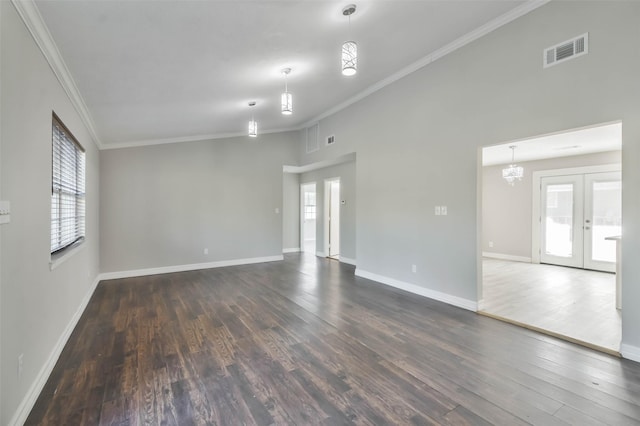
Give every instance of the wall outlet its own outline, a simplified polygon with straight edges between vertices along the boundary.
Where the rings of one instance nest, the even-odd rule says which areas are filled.
[[[494,243],[493,241],[489,241],[488,245],[491,249],[492,248],[494,247]]]
[[[208,248],[204,248],[203,252],[205,255],[209,254],[209,252]]]
[[[280,209],[279,208],[275,208],[275,213],[278,214],[280,213]]]
[[[24,354],[20,354],[18,357],[17,364],[17,371],[18,377],[20,380],[23,370],[23,360]]]
[[[417,267],[414,263],[411,268],[412,272],[412,273],[416,273],[417,271]]]

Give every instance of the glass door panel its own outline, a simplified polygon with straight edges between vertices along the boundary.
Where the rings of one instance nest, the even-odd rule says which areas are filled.
[[[621,235],[622,230],[621,181],[621,172],[611,172],[607,173],[585,174],[585,222],[584,226],[585,238],[585,268],[613,272],[615,271],[616,251],[616,242],[604,239],[608,237]]]
[[[542,240],[540,258],[542,263],[548,263],[567,266],[582,267],[583,263],[582,204],[582,176],[561,176],[559,177],[546,177],[541,179],[542,209],[541,225],[542,231]]]

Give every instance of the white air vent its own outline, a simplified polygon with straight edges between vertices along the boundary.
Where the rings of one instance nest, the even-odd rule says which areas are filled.
[[[588,32],[571,40],[566,41],[544,50],[543,55],[543,64],[544,68],[569,60],[588,53]]]
[[[306,152],[311,153],[319,150],[319,124],[316,124],[306,129]]]
[[[331,135],[327,137],[326,142],[327,145],[330,145],[335,143],[335,135]]]

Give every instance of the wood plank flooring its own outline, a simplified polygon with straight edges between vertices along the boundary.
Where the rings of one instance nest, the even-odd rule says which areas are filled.
[[[289,254],[285,261],[101,282],[25,424],[32,425],[385,425],[488,425],[567,425],[640,425],[640,364],[620,359],[353,276],[354,267],[306,254]]]
[[[620,349],[621,333],[621,316],[615,305],[615,274],[550,265],[525,263],[485,258],[483,262],[483,310],[489,314],[529,326],[541,329],[617,353]]]

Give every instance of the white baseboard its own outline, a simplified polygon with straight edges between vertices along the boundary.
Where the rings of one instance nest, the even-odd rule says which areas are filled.
[[[161,274],[206,269],[251,264],[278,261],[283,261],[283,255],[253,258],[237,259],[204,263],[180,265],[133,270],[110,272],[100,274],[99,278],[103,280],[118,279]]]
[[[317,251],[316,254],[317,257],[327,257],[327,254],[326,253],[321,251]]]
[[[341,256],[339,256],[339,261],[343,263],[349,264],[355,266],[356,266],[356,260]]]
[[[532,262],[532,258],[530,257],[516,256],[506,254],[489,252],[485,252],[483,251],[481,256],[485,257],[497,259],[513,261],[530,263]]]
[[[283,253],[296,253],[301,251],[300,247],[296,247],[298,248],[285,248],[283,249]]]
[[[414,284],[408,283],[391,278],[379,275],[360,269],[356,269],[354,275],[365,278],[422,296],[449,304],[458,307],[475,312],[478,310],[477,303],[473,301],[422,287]]]
[[[631,360],[640,363],[640,347],[630,345],[622,343],[620,347],[620,352],[623,358]]]
[[[100,280],[100,276],[97,276],[86,293],[78,308],[74,314],[56,343],[45,363],[40,370],[34,381],[29,388],[27,392],[10,421],[7,425],[14,426],[19,426],[24,424],[42,390],[44,387],[68,340],[85,310]]]

